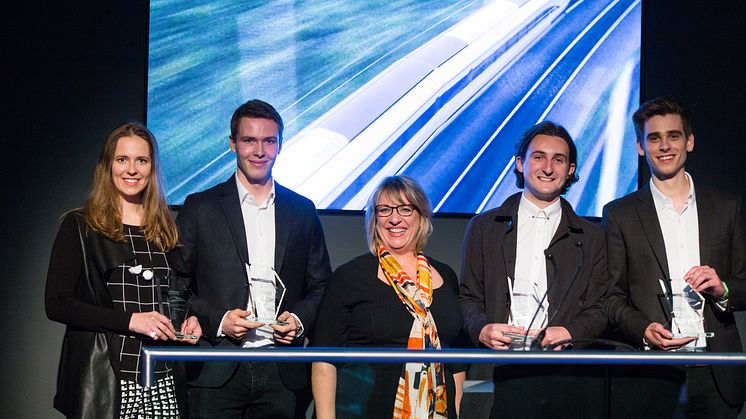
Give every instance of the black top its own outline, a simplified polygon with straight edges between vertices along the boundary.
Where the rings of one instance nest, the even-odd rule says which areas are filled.
[[[77,290],[81,283],[81,276],[85,268],[84,259],[75,218],[72,213],[64,218],[54,243],[50,258],[45,293],[45,301],[47,313],[50,319],[81,329],[98,332],[114,332],[122,334],[129,334],[129,324],[132,313],[83,301],[79,298]],[[79,215],[80,222],[84,223],[83,215]]]
[[[406,348],[409,335],[414,320],[391,286],[377,278],[379,261],[373,254],[364,254],[341,266],[334,272],[322,300],[311,345],[327,347],[355,347]],[[346,417],[391,417],[402,364],[381,363],[372,365],[346,364],[338,366],[337,394],[336,401],[338,415]],[[443,285],[433,290],[433,299],[430,309],[434,318],[442,348],[459,347],[461,342],[466,343],[458,300],[458,281],[455,273],[449,266],[428,257],[432,268],[443,277]],[[450,417],[456,417],[453,402],[454,393],[452,372],[464,370],[462,365],[445,364]]]
[[[383,347],[406,348],[409,335],[414,320],[390,285],[378,279],[377,274],[379,265],[376,257],[371,254],[364,254],[341,266],[335,271],[324,295],[317,320],[317,326],[311,342],[313,346],[338,347]],[[432,268],[443,277],[443,285],[433,290],[433,299],[430,309],[435,320],[442,348],[452,347],[460,333],[462,324],[458,296],[458,282],[455,272],[448,266],[435,260],[428,258]]]
[[[607,320],[604,309],[608,285],[606,241],[601,230],[596,226],[575,213],[568,201],[560,197],[562,213],[557,229],[545,252],[547,259],[547,279],[548,289],[547,300],[551,311],[549,326],[563,326],[575,340],[588,340],[597,338],[606,330]],[[518,231],[518,213],[521,197],[520,191],[506,199],[501,206],[478,215],[471,219],[465,232],[460,289],[460,298],[465,327],[474,345],[481,346],[479,335],[484,326],[491,323],[506,323],[509,316],[509,290],[506,278],[514,278]]]
[[[80,276],[84,268],[84,261],[76,227],[72,217],[67,217],[61,226],[52,251],[46,287],[46,298],[47,310],[54,314],[49,317],[66,324],[86,330],[113,332],[110,344],[114,351],[118,353],[117,362],[114,366],[119,378],[131,381],[139,381],[139,359],[142,342],[151,345],[156,343],[147,337],[128,331],[129,323],[132,313],[158,311],[156,287],[156,280],[145,280],[142,276],[131,273],[128,269],[141,264],[143,270],[150,269],[156,272],[161,280],[161,295],[167,294],[170,269],[165,253],[144,239],[140,227],[124,225],[127,246],[131,248],[133,258],[104,273],[113,308],[89,304],[77,298],[76,290],[80,285]],[[155,368],[156,378],[162,378],[164,373],[170,371],[170,367],[158,361]],[[168,316],[167,301],[164,301],[162,312]]]

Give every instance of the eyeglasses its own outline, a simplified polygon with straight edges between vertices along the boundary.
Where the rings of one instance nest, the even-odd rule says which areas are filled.
[[[375,206],[375,212],[377,216],[383,217],[387,217],[391,215],[395,209],[399,215],[403,217],[408,217],[412,215],[417,208],[413,205],[409,204],[402,204],[404,205],[393,206],[383,205],[379,205]]]

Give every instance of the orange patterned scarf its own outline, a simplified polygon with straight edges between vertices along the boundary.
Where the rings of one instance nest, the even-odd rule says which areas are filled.
[[[417,279],[413,281],[387,249],[379,245],[378,253],[380,266],[387,280],[414,319],[408,340],[407,349],[433,349],[437,350],[441,348],[435,323],[429,308],[432,302],[432,285],[431,268],[424,254],[418,252]],[[437,362],[415,363],[409,362],[403,367],[398,386],[393,415],[393,419],[434,419],[447,418],[447,408],[445,378],[442,364]]]

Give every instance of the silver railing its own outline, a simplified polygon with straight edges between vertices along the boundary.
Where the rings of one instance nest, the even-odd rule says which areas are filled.
[[[303,362],[323,361],[329,362],[423,362],[488,363],[513,364],[587,364],[610,365],[626,364],[647,365],[713,365],[717,364],[746,365],[746,353],[738,353],[630,352],[574,351],[551,352],[470,350],[389,350],[385,349],[365,350],[351,350],[335,348],[254,349],[182,348],[144,347],[142,351],[142,364],[141,385],[150,386],[153,382],[154,365],[156,361],[258,361]]]

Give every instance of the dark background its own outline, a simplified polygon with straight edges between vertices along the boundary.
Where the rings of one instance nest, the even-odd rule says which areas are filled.
[[[4,18],[3,66],[6,72],[2,119],[11,130],[4,142],[11,152],[1,165],[5,181],[2,196],[3,220],[2,236],[3,306],[2,403],[0,417],[19,418],[61,417],[52,408],[61,338],[65,327],[45,319],[43,293],[49,254],[60,214],[83,203],[92,182],[92,174],[102,140],[115,125],[129,119],[145,119],[148,29],[148,1],[136,0],[100,2],[85,1],[42,4],[35,2],[21,11],[12,7]],[[746,119],[743,115],[746,102],[746,15],[741,1],[645,0],[643,6],[642,100],[665,94],[674,95],[693,105],[696,144],[687,164],[697,184],[717,184],[746,196],[745,143]],[[334,267],[365,250],[362,216],[356,215],[323,215],[323,220]],[[466,218],[439,218],[428,252],[452,265],[458,272],[460,247]]]

